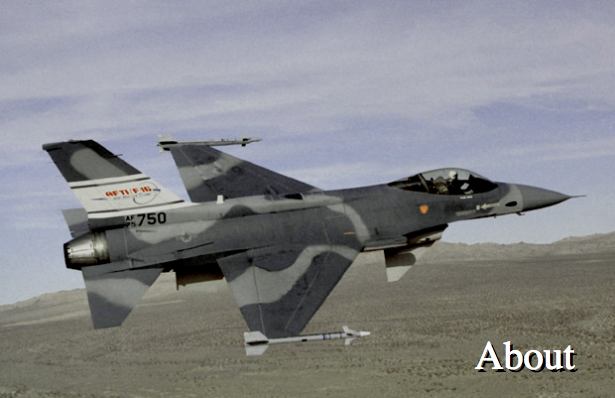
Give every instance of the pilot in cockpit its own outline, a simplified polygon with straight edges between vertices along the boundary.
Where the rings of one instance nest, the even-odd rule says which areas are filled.
[[[461,189],[460,188],[460,182],[458,178],[458,174],[456,171],[452,170],[448,173],[447,185],[450,193],[455,194],[456,194],[460,193]]]

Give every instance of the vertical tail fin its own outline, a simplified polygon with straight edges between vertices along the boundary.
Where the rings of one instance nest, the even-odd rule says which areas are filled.
[[[89,218],[103,218],[127,214],[145,208],[165,206],[184,202],[178,196],[167,190],[96,142],[91,140],[85,141],[73,141],[45,144],[42,150],[46,150],[87,212]]]

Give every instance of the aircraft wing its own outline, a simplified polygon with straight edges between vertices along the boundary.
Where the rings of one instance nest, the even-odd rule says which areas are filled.
[[[286,337],[299,335],[309,321],[341,278],[358,254],[360,249],[343,245],[297,245],[279,245],[256,249],[219,259],[218,263],[226,279],[238,305],[251,331],[259,331],[270,338]]]
[[[194,202],[203,202],[216,200],[218,195],[222,195],[226,198],[232,198],[258,195],[277,194],[300,193],[308,192],[317,188],[310,185],[274,172],[246,161],[227,154],[205,145],[183,145],[170,149],[190,198]]]

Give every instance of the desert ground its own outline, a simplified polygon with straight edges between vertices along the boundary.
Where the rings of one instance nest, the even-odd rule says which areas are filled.
[[[373,333],[346,346],[339,340],[272,346],[260,357],[246,357],[243,345],[243,333],[247,328],[224,281],[202,292],[176,291],[173,274],[164,274],[120,328],[93,330],[84,289],[50,294],[0,308],[0,397],[406,397],[615,397],[615,233],[568,239],[549,245],[436,244],[403,279],[395,283],[387,283],[381,253],[361,254],[303,333],[338,331],[345,325]],[[511,341],[519,351],[574,348],[577,371],[494,372],[488,364],[484,373],[474,370],[488,341],[492,343],[503,363],[505,341]],[[76,272],[64,269],[57,263],[58,272]]]

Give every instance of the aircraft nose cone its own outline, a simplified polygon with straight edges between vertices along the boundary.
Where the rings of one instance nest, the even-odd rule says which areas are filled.
[[[523,200],[523,211],[526,211],[538,209],[554,205],[571,198],[570,196],[557,192],[535,187],[522,185],[517,185],[521,193]]]

